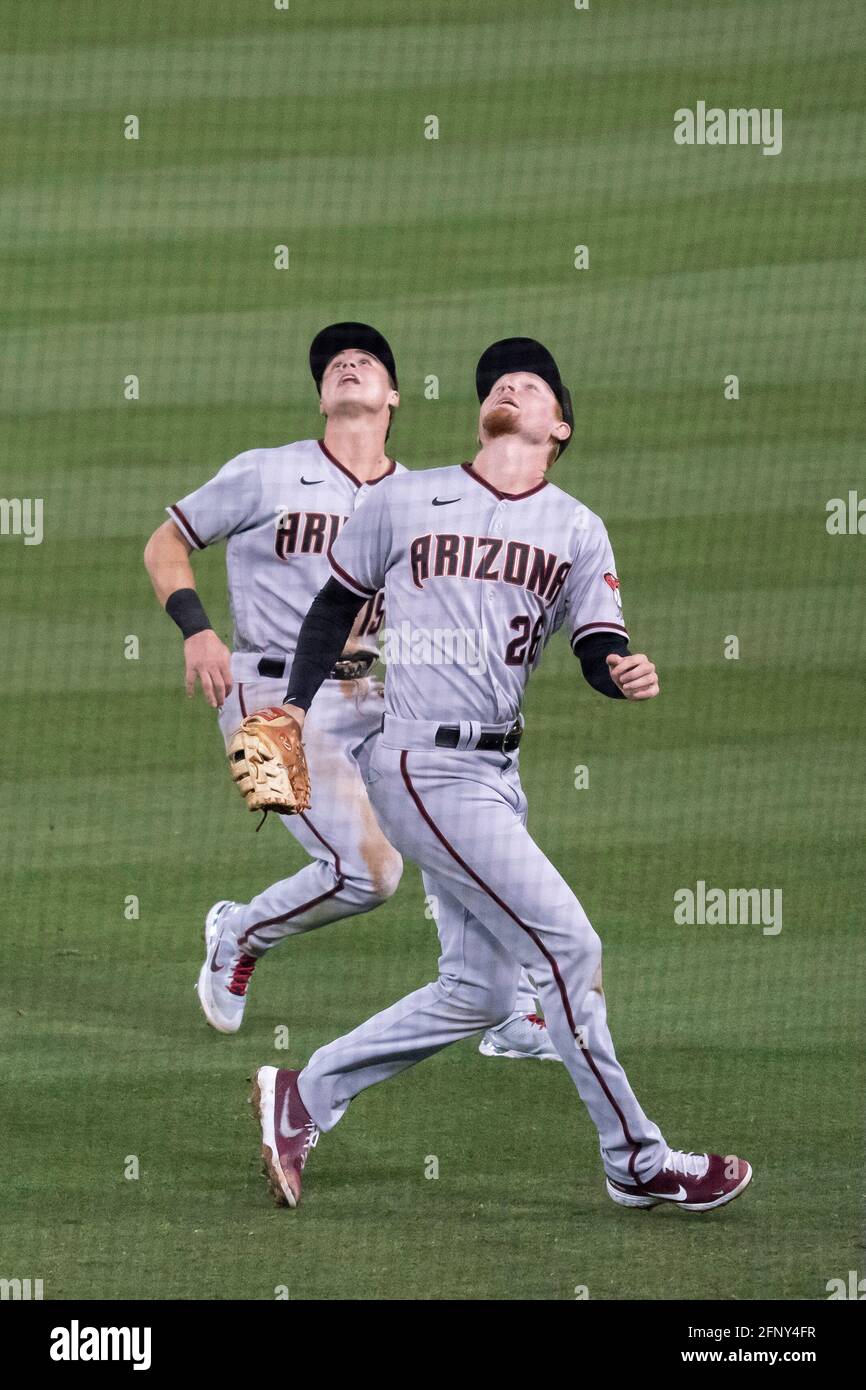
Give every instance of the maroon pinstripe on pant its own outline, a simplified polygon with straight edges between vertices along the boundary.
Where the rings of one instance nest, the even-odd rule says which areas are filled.
[[[336,881],[332,888],[312,899],[297,906],[283,914],[257,921],[250,925],[238,938],[239,944],[245,944],[253,933],[270,926],[285,923],[306,912],[339,893],[343,888],[345,883],[339,854],[314,827],[306,813],[300,813],[300,818],[315,837],[332,857]]]

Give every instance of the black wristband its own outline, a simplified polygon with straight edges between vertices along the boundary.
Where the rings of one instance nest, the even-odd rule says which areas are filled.
[[[212,626],[207,616],[197,592],[193,587],[175,590],[166,601],[165,610],[180,629],[185,640],[190,637]]]

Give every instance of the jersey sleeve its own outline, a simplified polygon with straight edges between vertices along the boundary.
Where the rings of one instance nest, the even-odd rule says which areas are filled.
[[[383,588],[385,575],[392,549],[392,520],[390,502],[389,480],[385,480],[374,488],[345,524],[331,547],[329,559],[333,575],[344,586],[363,598],[371,598]]]
[[[213,542],[244,530],[254,523],[261,493],[261,477],[256,452],[252,451],[237,456],[225,464],[216,475],[196,490],[165,509],[194,549],[203,549]]]
[[[614,557],[606,529],[599,518],[589,512],[584,523],[577,555],[565,585],[564,596],[564,616],[572,649],[583,637],[598,632],[610,632],[629,637],[623,616],[619,580],[617,576]]]

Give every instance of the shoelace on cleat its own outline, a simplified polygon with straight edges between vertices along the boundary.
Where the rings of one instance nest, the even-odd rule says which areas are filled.
[[[316,1146],[318,1142],[320,1132],[317,1125],[311,1121],[307,1121],[304,1127],[307,1132],[300,1158],[300,1166],[302,1170],[306,1163],[310,1150]]]
[[[239,997],[244,997],[252,973],[257,963],[257,958],[245,954],[241,954],[233,970],[231,980],[227,987],[228,991]]]
[[[699,1179],[705,1176],[709,1166],[709,1159],[707,1154],[697,1154],[690,1152],[669,1150],[663,1166],[663,1170],[686,1177],[693,1177]]]

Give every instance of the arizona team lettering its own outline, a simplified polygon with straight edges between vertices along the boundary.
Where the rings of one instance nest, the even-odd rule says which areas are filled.
[[[277,557],[284,560],[295,553],[314,554],[328,553],[334,541],[348,518],[340,515],[315,512],[303,512],[281,511],[276,519],[275,548]]]
[[[449,533],[428,533],[414,538],[409,550],[412,575],[414,586],[422,590],[428,578],[444,576],[513,584],[535,594],[549,605],[559,594],[572,565],[571,561],[560,562],[556,555],[539,547],[515,540],[505,542],[501,538],[468,536]]]

